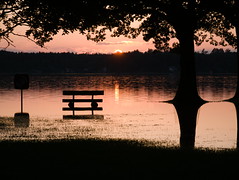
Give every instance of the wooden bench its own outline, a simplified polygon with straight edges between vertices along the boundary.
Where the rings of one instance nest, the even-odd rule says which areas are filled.
[[[70,99],[63,99],[62,102],[67,103],[68,103],[68,107],[63,107],[62,110],[65,111],[72,111],[72,115],[63,115],[63,119],[104,119],[104,116],[102,115],[94,115],[94,111],[102,111],[103,109],[102,107],[98,107],[98,103],[101,102],[103,102],[103,99],[94,99],[94,96],[99,95],[104,95],[104,91],[102,90],[99,90],[95,91],[63,91],[63,95],[69,95],[73,97]],[[75,115],[75,111],[91,111],[91,115]],[[90,103],[90,106],[86,107],[76,107],[75,103]],[[77,99],[76,96],[89,96],[92,98],[82,99]]]

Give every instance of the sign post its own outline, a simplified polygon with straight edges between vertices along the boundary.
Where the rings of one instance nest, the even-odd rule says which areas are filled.
[[[14,120],[15,126],[20,127],[28,127],[29,125],[29,114],[23,112],[23,89],[28,89],[29,87],[29,76],[26,74],[16,74],[14,77],[14,88],[16,89],[20,89],[21,91],[21,112],[19,113],[15,113],[14,118]]]

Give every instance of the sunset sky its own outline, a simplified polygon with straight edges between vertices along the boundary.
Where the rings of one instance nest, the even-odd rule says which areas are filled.
[[[56,37],[55,35],[53,40],[45,44],[45,49],[38,46],[33,42],[23,37],[13,36],[11,38],[15,46],[15,47],[11,46],[7,48],[8,51],[23,52],[72,52],[80,54],[83,53],[114,53],[118,49],[122,50],[123,52],[127,52],[131,51],[138,50],[142,52],[148,51],[148,49],[155,49],[152,41],[145,42],[141,36],[135,39],[130,39],[122,36],[117,38],[110,37],[110,33],[108,34],[106,39],[102,42],[97,43],[89,40],[87,40],[85,36],[76,32],[68,35],[62,36],[60,32]],[[204,42],[200,47],[195,46],[195,51],[200,51],[203,49],[210,51],[216,47]],[[0,43],[0,48],[2,49],[8,45],[3,39]],[[15,33],[24,34],[21,29],[17,29]],[[224,47],[218,46],[215,48],[221,48],[234,50],[230,47]]]

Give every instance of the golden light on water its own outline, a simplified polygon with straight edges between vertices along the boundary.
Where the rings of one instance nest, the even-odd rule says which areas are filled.
[[[114,90],[115,94],[115,102],[118,103],[119,101],[119,93],[120,95],[119,88],[119,83],[120,82],[116,81],[114,83],[114,88],[115,92]]]

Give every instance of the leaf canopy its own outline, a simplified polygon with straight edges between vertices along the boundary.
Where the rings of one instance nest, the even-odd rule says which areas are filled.
[[[156,48],[165,51],[169,51],[172,47],[176,47],[180,44],[176,43],[170,45],[170,39],[175,38],[180,39],[181,34],[188,28],[194,29],[194,42],[198,45],[205,41],[215,45],[225,45],[228,43],[235,47],[235,36],[230,30],[234,27],[230,18],[225,18],[224,12],[220,12],[220,7],[225,6],[225,2],[221,0],[217,3],[217,7],[213,6],[216,0],[209,1],[205,0],[138,0],[101,0],[97,1],[91,0],[70,0],[66,1],[48,0],[2,0],[0,3],[0,38],[6,40],[10,44],[12,43],[10,35],[19,35],[14,31],[17,26],[27,26],[25,34],[20,35],[33,40],[40,46],[44,46],[45,43],[51,41],[55,35],[61,31],[63,35],[77,31],[81,34],[86,35],[88,39],[93,40],[97,42],[105,39],[107,30],[111,31],[112,36],[117,37],[123,35],[130,38],[136,38],[141,32],[145,41],[152,39]],[[216,40],[213,35],[221,37],[220,41]],[[235,8],[234,3],[229,3],[230,8]],[[133,25],[136,21],[139,25],[136,27]],[[210,35],[205,32],[207,32],[212,33]]]

